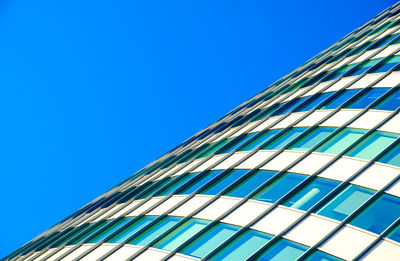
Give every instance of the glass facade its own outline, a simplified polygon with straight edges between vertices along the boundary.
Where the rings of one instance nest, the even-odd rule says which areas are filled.
[[[34,239],[8,255],[5,260],[234,260],[356,260],[368,257],[372,260],[396,260],[400,251],[400,62],[400,4],[396,4],[334,44],[223,117],[147,166]]]

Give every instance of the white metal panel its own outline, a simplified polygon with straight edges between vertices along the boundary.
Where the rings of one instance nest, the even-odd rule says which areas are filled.
[[[187,196],[183,195],[174,195],[157,207],[145,215],[159,215],[163,214],[184,200]]]
[[[133,260],[138,261],[156,261],[161,260],[166,256],[168,255],[169,251],[153,248],[149,248]]]
[[[39,258],[36,260],[44,260],[48,261],[59,260],[59,257],[66,253],[68,251],[73,247],[75,246],[67,246],[65,247],[50,257],[48,258],[42,258],[44,259]]]
[[[92,221],[90,222],[94,223],[92,222],[97,222],[103,219],[113,211],[117,208],[116,207],[115,205],[112,209],[107,210],[107,208],[102,209],[96,213],[96,215],[101,214],[99,217]]]
[[[337,91],[345,87],[351,82],[355,79],[352,77],[346,77],[348,78],[343,78],[341,79],[337,82],[327,89],[326,88],[325,92],[332,92]]]
[[[374,82],[379,78],[381,77],[381,74],[377,73],[373,74],[368,74],[363,77],[347,88],[350,89],[362,89],[368,86]]]
[[[56,252],[56,248],[51,248],[53,249],[49,249],[44,253],[38,257],[33,259],[29,258],[28,260],[32,260],[37,261],[47,260],[47,256],[48,256],[54,252],[55,250]],[[23,259],[17,259],[20,260],[25,260]]]
[[[129,204],[128,204],[119,211],[109,218],[110,219],[114,219],[122,215],[126,212],[127,212],[132,209],[143,200],[136,200],[134,201]],[[116,208],[121,206],[125,204],[119,204],[115,206],[117,207]]]
[[[214,196],[204,195],[197,195],[195,196],[186,202],[181,206],[172,212],[170,215],[177,216],[187,216],[200,207],[209,201]]]
[[[377,130],[384,131],[398,133],[400,133],[400,114],[398,114],[392,118],[381,127]]]
[[[283,102],[285,102],[291,100],[296,97],[300,95],[299,94],[305,91],[305,90],[311,88],[309,87],[306,87],[299,89],[295,91],[290,95],[286,98],[285,98]]]
[[[225,212],[235,205],[241,200],[237,198],[227,197],[222,196],[208,206],[196,215],[193,217],[203,219],[214,220],[216,219]]]
[[[302,97],[306,96],[310,96],[316,93],[317,93],[323,89],[329,84],[331,83],[329,82],[322,82],[320,83],[309,91],[305,93]]]
[[[304,152],[294,151],[284,151],[281,153],[273,159],[259,169],[270,170],[281,170],[285,168],[296,160],[304,154]]]
[[[399,172],[399,170],[398,169],[383,165],[378,163],[375,163],[372,165],[363,172],[354,180],[351,183],[370,188],[377,190],[381,189],[382,188],[386,185],[395,177],[396,177]]]
[[[333,159],[334,157],[333,155],[314,153],[312,153],[302,160],[289,170],[291,172],[300,173],[309,175],[313,174],[319,169]]]
[[[252,169],[259,165],[260,163],[264,161],[273,154],[274,154],[275,151],[258,151],[252,156],[240,164],[236,167],[234,168],[243,169]]]
[[[354,110],[342,109],[330,117],[319,126],[332,126],[336,127],[337,126],[341,126],[347,122],[361,112],[361,110]]]
[[[177,253],[174,255],[169,259],[167,260],[172,261],[193,261],[200,260],[200,259],[190,256],[179,253]]]
[[[230,214],[225,218],[221,221],[224,222],[229,223],[235,225],[243,226],[247,225],[250,221],[259,215],[264,211],[268,209],[271,205],[270,203],[256,201],[254,200],[249,200],[246,202]]]
[[[369,233],[354,228],[352,227],[346,226],[340,230],[321,246],[321,250],[347,260],[351,260],[355,257],[373,241],[376,237]]]
[[[114,247],[115,249],[116,244],[102,244],[102,245],[81,259],[79,260],[84,261],[88,261],[97,260],[105,254],[112,250]]]
[[[216,155],[211,158],[210,159],[206,161],[198,167],[193,171],[191,172],[200,172],[208,168],[215,163],[221,159],[226,156],[226,154],[222,154],[220,155]]]
[[[240,126],[235,128],[236,132],[232,135],[230,136],[232,137],[236,137],[246,132],[256,124],[256,122],[251,122],[249,123],[245,126],[244,127]],[[236,130],[241,129],[238,131]]]
[[[336,180],[343,181],[349,178],[355,173],[363,167],[368,162],[365,160],[351,158],[343,157],[336,161],[326,169],[320,174],[318,176],[330,179],[334,179]]]
[[[328,115],[328,114],[332,112],[329,110],[317,110],[312,113],[295,125],[295,127],[305,127],[312,126],[321,120]]]
[[[249,132],[251,133],[255,132],[259,132],[267,128],[281,118],[283,116],[274,116],[276,117],[272,117],[268,119],[257,127],[251,131]]]
[[[249,152],[235,152],[235,153],[213,168],[214,169],[227,169],[231,167],[239,161],[248,155]]]
[[[400,181],[398,181],[394,183],[386,192],[390,194],[394,195],[398,197],[400,197]],[[400,173],[400,168],[398,168],[399,170]]]
[[[274,126],[270,129],[277,129],[284,128],[288,126],[300,118],[304,116],[306,112],[298,112],[300,113],[295,113],[291,114]]]
[[[304,212],[296,209],[287,208],[282,206],[279,206],[273,210],[254,225],[251,228],[264,232],[275,235],[279,233],[289,226],[292,223],[300,217]]]
[[[163,197],[156,197],[151,199],[127,215],[125,216],[136,216],[142,213],[151,207],[159,202],[162,198]]]
[[[400,83],[400,73],[398,72],[392,72],[382,80],[373,86],[376,87],[393,87]]]
[[[185,173],[201,162],[205,160],[203,159],[197,159],[199,160],[195,160],[171,176],[178,176]],[[184,164],[186,163],[181,163]]]
[[[381,240],[379,243],[364,256],[362,260],[369,261],[398,261],[400,256],[400,246],[397,244],[390,242],[386,240]]]
[[[382,121],[390,115],[390,112],[384,111],[367,111],[366,113],[361,116],[351,124],[347,127],[357,128],[368,129],[374,128],[373,127]]]
[[[354,63],[358,63],[363,61],[369,58],[376,50],[372,50],[368,51],[361,55],[353,61],[351,62]]]
[[[394,51],[400,47],[399,43],[394,45],[390,45],[373,57],[375,58],[373,59],[378,58],[387,57],[389,55]]]
[[[310,246],[315,244],[335,228],[340,222],[329,220],[320,216],[311,215],[307,217],[285,235],[283,236],[286,238]]]
[[[105,261],[119,261],[128,259],[131,256],[139,251],[142,247],[125,244],[124,246],[119,249],[111,255],[104,260]]]

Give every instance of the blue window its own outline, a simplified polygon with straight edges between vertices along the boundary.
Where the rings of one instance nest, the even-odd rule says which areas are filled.
[[[400,144],[397,144],[396,146],[387,153],[381,158],[377,161],[384,163],[393,165],[398,166],[400,167]]]
[[[282,129],[272,129],[274,130],[269,130],[266,132],[262,134],[250,142],[246,145],[238,149],[241,151],[247,151],[252,150],[256,148],[265,142],[269,140],[277,133]]]
[[[290,111],[296,107],[300,104],[304,102],[308,97],[304,97],[299,99],[294,99],[288,102],[280,104],[282,105],[276,109],[272,114],[272,116],[281,115],[283,115]]]
[[[249,194],[262,184],[268,180],[278,172],[274,172],[276,171],[259,170],[249,177],[248,177],[243,181],[225,194],[229,196],[230,196],[243,198]]]
[[[120,243],[124,241],[148,224],[156,218],[156,216],[146,216],[137,220],[120,231],[115,235],[111,238],[106,240],[107,243]]]
[[[335,109],[337,108],[346,102],[356,94],[362,90],[359,89],[351,89],[345,91],[331,100],[321,107],[318,109]]]
[[[350,185],[328,203],[321,209],[316,213],[323,216],[324,216],[341,221],[343,220],[359,207],[366,201],[374,194],[373,190],[368,189],[353,185]]]
[[[390,89],[388,88],[372,88],[365,93],[359,97],[357,99],[347,106],[346,107],[346,108],[355,109],[363,109],[365,108],[373,102],[380,97],[386,92]]]
[[[192,193],[201,187],[222,172],[221,170],[216,170],[218,171],[211,171],[208,173],[207,173],[198,179],[199,180],[193,181],[191,179],[191,184],[178,194],[190,194]]]
[[[231,243],[227,246],[221,250],[222,251],[215,256],[210,260],[245,260],[249,257],[256,251],[268,242],[273,236],[260,232],[252,230],[249,230]]]
[[[395,56],[391,58],[390,58],[377,68],[372,72],[376,73],[385,72],[389,71],[393,67],[399,64],[400,62],[400,56]]]
[[[101,220],[103,221],[100,221],[90,225],[88,229],[86,229],[84,233],[79,234],[77,237],[72,239],[72,242],[68,242],[67,244],[72,245],[77,244],[87,239],[95,233],[107,225],[111,221],[107,221]]]
[[[171,251],[175,249],[183,243],[193,236],[211,222],[206,220],[196,219],[191,219],[186,222],[167,235],[160,241],[156,243],[154,247],[163,249]]]
[[[381,58],[377,59],[375,59],[366,61],[361,64],[358,68],[346,75],[347,76],[351,76],[360,75],[371,68],[383,59]]]
[[[400,226],[397,226],[387,237],[392,240],[396,241],[400,243]]]
[[[398,109],[396,108],[400,107],[400,90],[397,91],[378,104],[378,105],[374,107],[374,109],[383,110],[388,110],[392,111]]]
[[[157,224],[154,224],[132,240],[131,239],[128,243],[130,244],[143,246],[149,243],[162,234],[172,227],[174,225],[179,222],[182,218],[178,217],[173,217],[169,216],[169,217],[164,218],[156,223]]]
[[[370,160],[381,152],[395,140],[400,135],[396,134],[388,133],[384,132],[376,131],[351,150],[346,154],[351,157],[355,157]]]
[[[219,154],[222,153],[228,153],[234,150],[246,142],[250,139],[255,135],[258,133],[250,133],[252,134],[248,134],[241,136],[240,136],[236,138],[231,142],[227,145],[227,147],[218,152]]]
[[[185,254],[200,258],[204,257],[208,254],[214,249],[237,231],[241,228],[240,227],[226,224],[220,223],[210,229],[205,233],[197,239],[182,250],[181,252]]]
[[[345,65],[338,69],[331,71],[330,73],[324,81],[337,79],[338,78],[346,73],[352,69],[359,64],[351,64],[349,65]]]
[[[120,228],[128,222],[131,221],[132,218],[123,218],[117,221],[113,224],[106,228],[106,229],[96,236],[88,241],[90,243],[95,243],[99,242],[114,232]]]
[[[334,154],[338,154],[342,152],[357,140],[362,137],[363,134],[366,133],[366,130],[357,129],[351,128],[347,128],[335,135],[318,148],[316,151],[326,153]]]
[[[302,189],[282,205],[307,211],[310,208],[336,187],[340,182],[325,179],[321,178],[316,178],[312,182]]]
[[[365,210],[354,219],[350,224],[362,228],[371,232],[379,234],[381,233],[398,218],[400,217],[400,199],[391,195],[385,194],[380,197],[374,202]]]
[[[201,153],[196,156],[196,158],[200,158],[209,156],[210,155],[218,150],[224,146],[233,139],[223,139],[219,141],[210,145]]]
[[[239,179],[249,171],[250,170],[233,170],[226,174],[217,181],[212,184],[213,185],[208,186],[205,190],[201,192],[201,194],[214,195],[216,195],[226,188],[234,182]]]
[[[291,260],[295,260],[303,254],[307,249],[308,248],[304,246],[285,239],[283,239],[279,241],[279,242],[275,244],[259,257],[256,259],[259,260],[278,261]]]
[[[323,93],[315,97],[313,96],[309,97],[305,102],[294,109],[294,112],[299,112],[308,111],[312,109],[328,98],[330,96],[334,93],[330,92],[326,92],[328,93]]]
[[[167,186],[164,186],[163,189],[156,194],[158,196],[165,196],[174,191],[183,184],[194,177],[200,173],[191,173],[189,174],[184,174],[181,176],[179,176],[171,178],[171,182],[168,183]]]
[[[295,174],[291,173],[287,173],[271,184],[262,190],[253,197],[256,199],[262,201],[273,203],[275,202],[279,199],[286,194],[304,180],[307,177],[304,175]]]
[[[337,128],[325,127],[319,127],[307,135],[295,144],[289,149],[293,150],[306,151],[310,149],[321,141],[334,131]]]
[[[280,104],[276,103],[271,106],[263,110],[253,118],[252,117],[251,121],[255,121],[263,119],[272,113],[279,105]]]
[[[284,133],[283,135],[280,135],[280,137],[275,139],[270,143],[260,149],[267,150],[276,150],[280,149],[297,137],[304,132],[307,128],[292,128]]]
[[[326,253],[319,251],[317,251],[311,255],[310,256],[310,257],[305,260],[309,261],[341,261],[342,259],[335,257]]]

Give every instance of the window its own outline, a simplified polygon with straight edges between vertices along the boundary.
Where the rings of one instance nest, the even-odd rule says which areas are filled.
[[[307,249],[308,248],[304,246],[285,239],[283,239],[281,240],[275,244],[259,257],[255,260],[281,261],[286,260],[295,260],[303,254]]]
[[[357,140],[365,133],[366,133],[366,130],[357,129],[351,128],[347,128],[337,134],[331,138],[318,148],[316,151],[326,153],[334,154],[338,154],[342,152]]]
[[[380,234],[382,232],[392,223],[398,218],[400,217],[400,199],[392,195],[384,194],[374,202],[366,209],[353,220],[350,224],[364,229],[374,233]]]
[[[392,240],[396,241],[400,243],[400,226],[397,226],[387,237]]]
[[[239,179],[249,171],[250,170],[233,170],[226,174],[217,181],[212,184],[205,189],[205,190],[201,192],[201,194],[212,195],[216,195],[226,188],[234,182]]]
[[[258,133],[250,133],[252,134],[248,134],[241,136],[237,137],[231,142],[227,145],[227,147],[220,151],[218,151],[219,154],[224,153],[228,153],[234,150],[246,142],[255,135]]]
[[[68,242],[69,245],[74,245],[79,243],[83,241],[91,236],[96,232],[101,229],[111,221],[105,221],[103,220],[90,225],[89,224],[89,228],[84,231],[84,233],[78,235],[78,237],[72,239],[72,242]]]
[[[317,214],[341,221],[343,220],[359,207],[366,201],[374,194],[373,190],[368,189],[353,185],[350,185],[328,203],[321,209],[317,213]]]
[[[263,110],[252,119],[251,120],[251,121],[255,121],[263,119],[272,113],[279,105],[280,104],[276,103],[271,106]]]
[[[246,145],[241,148],[239,148],[239,151],[247,151],[252,150],[256,148],[266,141],[271,139],[274,135],[280,131],[282,129],[272,129],[274,130],[269,130],[266,132],[262,134],[250,142]]]
[[[312,96],[303,103],[296,108],[295,107],[294,112],[301,112],[308,111],[312,109],[326,99],[334,93],[330,92],[328,93],[323,93],[315,97],[316,96]]]
[[[91,224],[86,223],[78,227],[75,227],[71,233],[67,233],[72,230],[72,228],[64,230],[58,234],[60,235],[53,244],[51,241],[52,245],[49,247],[51,248],[58,247],[62,245],[71,239],[75,237],[89,227]],[[44,248],[45,247],[41,247],[37,250],[40,250]]]
[[[278,172],[263,170],[259,170],[236,186],[226,193],[226,195],[236,197],[244,198],[262,184],[268,180]]]
[[[130,244],[144,246],[149,243],[162,234],[172,227],[174,225],[179,222],[182,218],[178,217],[173,217],[169,216],[159,221],[155,224],[148,228],[139,235],[132,240],[128,242]]]
[[[387,91],[390,89],[388,88],[372,88],[359,97],[354,101],[350,104],[346,106],[346,108],[355,109],[363,109],[365,108],[381,96]]]
[[[275,139],[270,143],[265,146],[264,146],[260,149],[267,150],[276,150],[280,149],[297,137],[304,132],[307,128],[293,128],[287,131],[282,135],[278,138]]]
[[[400,144],[398,144],[388,152],[381,158],[377,161],[384,163],[389,164],[400,167]]]
[[[181,194],[190,194],[192,193],[201,187],[222,172],[221,170],[216,170],[218,171],[211,171],[207,173],[202,175],[203,176],[196,180],[191,180],[191,184],[187,187],[183,189],[184,190],[178,193]]]
[[[88,243],[95,243],[99,242],[120,228],[132,219],[133,218],[123,218],[117,221],[113,224],[109,226],[103,231],[93,238],[88,241]]]
[[[356,94],[361,91],[359,90],[361,89],[351,89],[345,91],[331,100],[327,103],[318,109],[335,109],[337,108],[346,102]]]
[[[223,139],[215,143],[210,145],[207,149],[196,157],[197,158],[201,158],[206,157],[210,155],[215,152],[221,148],[233,139]]]
[[[359,144],[351,150],[346,154],[351,157],[355,157],[369,160],[376,156],[394,141],[399,135],[390,133],[381,132],[377,131],[365,139]]]
[[[378,59],[374,59],[363,62],[358,68],[351,72],[345,75],[348,76],[353,76],[360,75],[365,72],[367,71],[383,59],[384,58],[380,58]]]
[[[159,248],[170,251],[173,250],[179,246],[190,238],[212,221],[208,221],[199,219],[191,219],[186,222],[173,231],[171,232],[155,245],[154,247]]]
[[[215,256],[210,260],[245,260],[249,257],[256,251],[268,242],[273,236],[260,232],[252,230],[249,230],[224,248]]]
[[[145,216],[141,218],[140,218],[120,231],[115,235],[109,239],[106,240],[107,243],[120,243],[124,241],[141,229],[147,225],[157,217],[155,216]]]
[[[305,260],[310,261],[340,261],[343,260],[336,257],[330,255],[326,253],[319,251],[315,251],[310,257]]]
[[[305,179],[307,177],[304,175],[295,174],[291,173],[287,173],[271,184],[265,188],[263,189],[253,197],[254,199],[267,202],[273,203],[277,201],[279,199],[286,194]]]
[[[194,177],[199,174],[197,171],[196,173],[184,174],[176,177],[172,177],[170,182],[165,186],[162,188],[162,190],[157,193],[156,196],[165,196],[174,191],[183,184]]]
[[[397,109],[400,105],[400,90],[397,90],[396,92],[392,94],[377,105],[373,108],[375,109],[382,110],[393,110]]]
[[[298,99],[294,99],[288,102],[280,104],[282,105],[276,109],[272,114],[272,116],[283,115],[290,111],[306,100],[309,97],[305,97]]]
[[[330,72],[330,73],[324,81],[333,80],[338,78],[354,68],[358,63],[354,64],[345,65],[338,69],[331,71]]]
[[[334,131],[337,128],[323,127],[319,127],[307,135],[299,141],[292,146],[291,146],[290,150],[306,151],[310,149],[321,141]]]
[[[388,71],[394,67],[394,66],[399,64],[400,60],[400,56],[392,56],[394,57],[390,58],[387,60],[382,64],[372,71],[375,73],[387,72]]]
[[[319,201],[337,186],[341,182],[320,178],[316,178],[310,183],[305,187],[284,203],[283,205],[286,206],[306,211]]]
[[[200,258],[204,257],[208,254],[219,245],[231,236],[240,229],[240,227],[226,224],[220,223],[210,229],[205,233],[190,244],[181,251],[182,253]]]

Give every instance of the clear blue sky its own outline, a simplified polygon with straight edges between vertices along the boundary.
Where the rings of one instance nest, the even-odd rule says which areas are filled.
[[[287,1],[265,1],[211,0],[193,1],[71,0],[65,1],[43,0],[2,0],[0,4],[0,110],[1,117],[0,140],[1,205],[0,226],[0,257],[4,256],[62,219],[226,113],[362,24],[396,1],[383,0]]]

